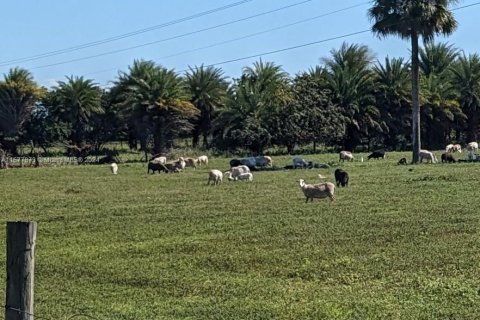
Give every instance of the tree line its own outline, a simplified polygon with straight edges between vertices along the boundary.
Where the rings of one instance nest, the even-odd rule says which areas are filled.
[[[276,146],[284,148],[291,154],[297,146],[320,144],[352,151],[359,147],[382,147],[393,150],[411,149],[412,104],[411,99],[411,63],[401,58],[386,58],[384,62],[376,61],[370,49],[366,45],[345,43],[338,49],[332,49],[330,56],[321,59],[321,64],[292,77],[273,62],[258,61],[243,69],[240,78],[228,81],[220,67],[198,66],[181,75],[151,61],[137,60],[125,71],[120,73],[110,89],[102,89],[90,79],[72,76],[48,89],[37,85],[28,69],[12,68],[0,83],[0,142],[3,149],[14,155],[20,143],[45,150],[60,143],[70,152],[100,152],[105,143],[112,141],[128,141],[130,147],[150,153],[166,153],[178,138],[191,138],[192,146],[231,152],[243,148],[254,154],[261,154],[268,147]],[[438,149],[451,142],[463,143],[477,140],[479,122],[478,109],[480,102],[480,56],[476,54],[465,55],[448,43],[429,43],[419,50],[421,132],[423,148]]]

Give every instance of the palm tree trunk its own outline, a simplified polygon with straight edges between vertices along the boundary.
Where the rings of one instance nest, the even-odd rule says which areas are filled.
[[[412,163],[417,164],[419,160],[419,152],[421,148],[420,123],[420,116],[419,93],[419,62],[418,53],[419,49],[418,44],[418,33],[414,30],[411,35],[412,57],[412,152],[413,150],[412,159]]]

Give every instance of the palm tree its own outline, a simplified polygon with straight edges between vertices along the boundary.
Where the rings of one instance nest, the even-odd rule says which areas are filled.
[[[387,57],[384,64],[378,63],[373,67],[374,79],[374,92],[376,103],[382,115],[381,117],[388,125],[388,132],[385,133],[385,144],[396,148],[403,149],[408,135],[406,128],[410,128],[411,112],[411,106],[410,99],[411,87],[409,71],[409,65],[404,62],[403,58],[391,58]]]
[[[150,61],[135,61],[133,67],[130,68],[130,73],[121,73],[117,82],[115,92],[117,99],[125,109],[130,119],[130,123],[137,127],[137,132],[144,130],[150,131],[153,137],[154,153],[163,153],[173,146],[173,142],[180,134],[191,131],[192,127],[190,119],[199,113],[193,104],[189,102],[189,95],[183,79],[173,71],[157,65]]]
[[[1,144],[11,153],[15,154],[18,136],[23,124],[30,116],[32,111],[39,100],[45,93],[45,89],[38,86],[34,80],[30,72],[24,69],[19,68],[9,69],[9,74],[4,75],[4,80],[0,82],[0,132],[2,136]]]
[[[197,147],[200,135],[203,135],[203,147],[208,148],[208,137],[211,133],[213,116],[215,111],[225,105],[227,96],[228,83],[223,75],[223,71],[219,68],[215,68],[211,66],[205,67],[203,65],[194,69],[190,68],[190,71],[186,73],[185,79],[191,95],[191,102],[200,112],[199,117],[194,120],[193,138],[192,147]]]
[[[395,35],[405,39],[410,39],[411,45],[412,85],[412,146],[413,152],[412,163],[418,163],[421,145],[420,134],[420,110],[419,93],[420,89],[419,76],[419,46],[418,41],[421,36],[426,43],[432,40],[436,34],[450,35],[456,29],[457,23],[452,13],[447,7],[459,1],[455,0],[374,0],[373,5],[368,12],[369,17],[375,22],[371,30],[380,37],[385,37],[389,35]]]
[[[459,57],[457,61],[453,64],[451,69],[452,73],[452,82],[459,95],[460,105],[464,113],[468,116],[467,131],[467,142],[477,141],[477,132],[479,119],[478,114],[480,107],[480,57],[477,53],[467,56],[464,55]]]
[[[86,141],[87,133],[92,130],[92,121],[94,116],[98,114],[102,114],[104,111],[101,104],[101,89],[90,79],[86,79],[79,77],[69,76],[66,81],[59,81],[58,86],[54,87],[54,100],[55,112],[58,117],[70,125],[70,132],[69,139],[73,145],[79,148],[83,148]]]
[[[442,76],[450,71],[449,68],[458,56],[458,49],[446,43],[441,43],[437,44],[433,42],[426,43],[424,48],[420,48],[419,55],[419,67],[422,74],[428,77],[433,74],[433,75]]]
[[[331,51],[331,57],[322,59],[325,64],[326,72],[327,88],[333,93],[332,101],[339,106],[342,110],[343,115],[347,118],[346,134],[344,138],[343,145],[345,149],[352,150],[361,142],[363,138],[369,138],[375,132],[379,132],[383,131],[383,125],[380,120],[379,110],[374,105],[374,98],[372,94],[373,78],[373,74],[370,68],[373,60],[373,56],[367,46],[354,44],[350,45],[343,43],[340,49]]]

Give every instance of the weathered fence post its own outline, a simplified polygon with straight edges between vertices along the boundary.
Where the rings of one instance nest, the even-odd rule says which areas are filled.
[[[7,222],[7,256],[6,260],[7,264],[7,274],[5,316],[5,320],[33,320],[34,290],[34,258],[37,224],[36,222]]]

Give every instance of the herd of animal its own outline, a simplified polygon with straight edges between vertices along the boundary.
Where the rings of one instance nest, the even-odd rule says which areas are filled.
[[[273,167],[273,162],[270,156],[257,156],[230,160],[230,169],[224,172],[217,169],[213,169],[209,171],[207,185],[217,185],[223,182],[223,176],[227,176],[229,181],[240,181],[253,182],[253,175],[251,171],[259,170],[269,167]],[[315,198],[328,198],[333,201],[335,198],[335,187],[348,187],[349,179],[349,175],[344,169],[336,169],[334,173],[336,185],[330,182],[322,182],[314,184],[307,184],[304,179],[300,179],[298,182],[301,189],[306,198],[306,202],[311,201]],[[187,167],[196,168],[203,165],[208,165],[208,158],[205,154],[197,158],[188,158],[180,157],[174,161],[167,161],[167,157],[161,156],[155,157],[148,162],[147,173],[163,172],[168,173],[179,173]],[[461,153],[463,148],[458,144],[450,144],[446,146],[445,151],[441,156],[442,163],[447,163],[458,162],[452,154],[457,152]],[[313,166],[312,162],[308,162],[299,157],[293,157],[293,166],[286,166],[285,168],[304,168],[323,167],[321,166]],[[427,150],[421,149],[419,155],[420,162],[426,161],[430,163],[436,163],[438,161],[434,153]],[[470,142],[466,147],[468,160],[473,160],[478,149],[478,142]],[[373,151],[366,159],[385,159],[386,155],[385,150],[381,149]],[[354,155],[349,151],[341,151],[339,154],[339,161],[354,161]],[[113,162],[110,167],[113,174],[118,174],[118,165]],[[407,165],[407,158],[401,158],[398,163],[400,165]],[[326,178],[319,174],[320,181]],[[361,160],[363,163],[363,156]]]

